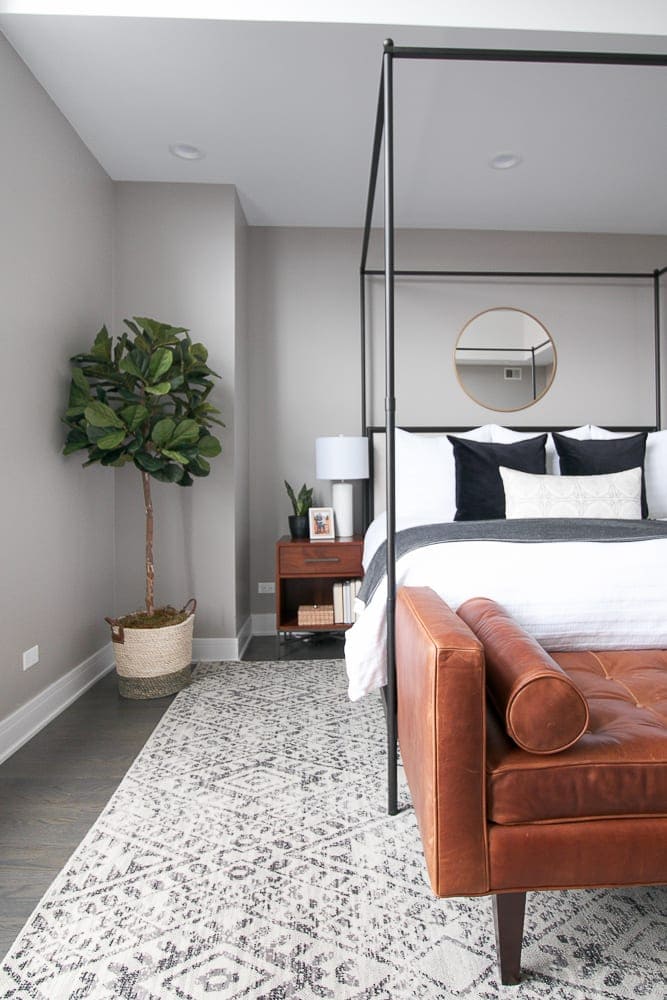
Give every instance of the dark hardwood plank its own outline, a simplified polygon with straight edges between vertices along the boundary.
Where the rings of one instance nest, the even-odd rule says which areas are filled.
[[[0,766],[0,954],[4,955],[41,897],[100,814],[172,699],[168,698],[140,701],[123,700],[118,694],[115,673],[107,675],[9,759]]]
[[[344,657],[344,633],[313,633],[305,636],[256,636],[251,639],[243,655],[243,661],[289,660],[336,659]]]

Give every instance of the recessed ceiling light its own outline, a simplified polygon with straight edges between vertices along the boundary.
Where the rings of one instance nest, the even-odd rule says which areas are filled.
[[[205,156],[205,152],[193,145],[185,143],[176,143],[169,146],[170,153],[176,157],[186,160],[196,160],[201,159]]]
[[[489,162],[489,166],[497,170],[504,170],[513,168],[517,166],[521,163],[522,159],[520,155],[512,152],[504,152],[494,155]]]

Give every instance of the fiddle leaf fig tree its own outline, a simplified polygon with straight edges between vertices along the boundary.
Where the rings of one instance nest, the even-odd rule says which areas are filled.
[[[208,353],[202,343],[193,343],[187,329],[170,325],[148,318],[135,317],[124,321],[127,328],[115,342],[105,327],[100,330],[89,353],[78,354],[71,358],[72,372],[68,406],[63,419],[69,430],[64,448],[65,455],[84,450],[88,454],[84,466],[96,463],[116,467],[132,462],[141,475],[146,521],[146,615],[154,615],[153,509],[151,494],[151,478],[189,488],[196,477],[206,477],[210,471],[209,460],[221,452],[220,440],[209,431],[213,424],[224,426],[217,418],[220,411],[207,400],[219,376],[207,365]]]

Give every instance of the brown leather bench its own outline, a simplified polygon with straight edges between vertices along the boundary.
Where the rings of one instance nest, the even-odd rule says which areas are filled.
[[[661,884],[667,883],[667,650],[547,653],[493,602],[482,598],[467,602],[455,613],[429,588],[403,588],[397,602],[398,742],[421,833],[429,877],[436,896],[492,895],[501,980],[505,984],[519,982],[526,891]]]

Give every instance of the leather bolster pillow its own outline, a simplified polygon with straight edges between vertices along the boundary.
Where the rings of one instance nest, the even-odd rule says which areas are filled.
[[[496,603],[486,598],[475,598],[465,602],[458,610],[458,614],[484,644],[487,688],[492,701],[504,721],[509,736],[522,748],[533,753],[546,754],[559,752],[573,745],[583,734],[588,726],[589,714],[587,702],[575,684],[534,638],[529,635]]]

